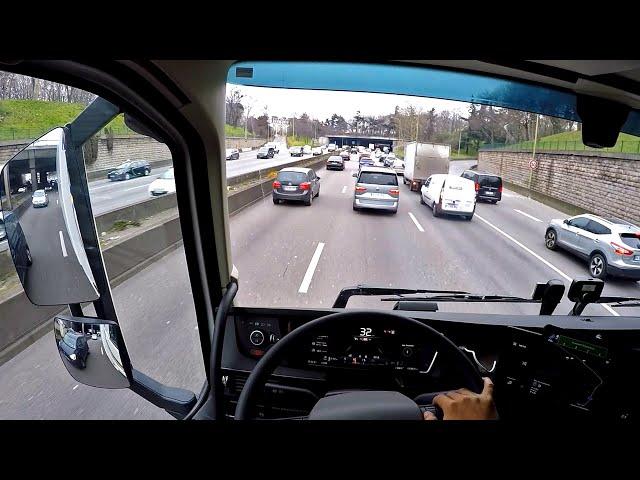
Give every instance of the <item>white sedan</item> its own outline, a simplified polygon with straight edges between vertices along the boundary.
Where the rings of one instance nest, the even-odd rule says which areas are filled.
[[[169,193],[175,193],[176,189],[174,175],[174,170],[172,166],[158,178],[149,185],[148,190],[150,196],[160,196]]]

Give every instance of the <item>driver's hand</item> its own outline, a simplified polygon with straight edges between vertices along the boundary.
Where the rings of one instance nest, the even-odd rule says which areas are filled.
[[[433,400],[433,404],[441,408],[444,420],[486,420],[497,419],[498,416],[493,399],[493,383],[489,377],[483,377],[484,383],[483,390],[479,395],[465,388],[443,394],[437,395]],[[436,420],[436,417],[430,412],[424,412],[424,420]]]

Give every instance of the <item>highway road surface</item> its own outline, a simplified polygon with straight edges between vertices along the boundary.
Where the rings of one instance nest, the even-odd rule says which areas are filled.
[[[240,289],[235,303],[247,306],[330,307],[342,287],[363,283],[402,287],[467,290],[476,293],[530,296],[536,283],[558,278],[568,286],[572,278],[588,274],[585,263],[561,251],[548,251],[544,245],[544,230],[550,218],[566,218],[564,214],[506,189],[498,205],[478,203],[473,221],[445,217],[435,218],[428,207],[420,204],[419,196],[402,184],[398,214],[352,211],[353,177],[358,162],[350,161],[344,171],[316,171],[321,178],[320,196],[309,206],[290,204],[274,205],[269,197],[239,212],[230,221],[233,261],[240,273]],[[135,367],[162,382],[199,392],[204,376],[183,250],[178,248],[114,289],[114,295],[124,334]],[[52,332],[0,367],[0,418],[170,418],[167,414],[128,391],[106,391],[80,385],[67,374],[57,354]],[[536,304],[439,304],[441,311],[469,311],[491,313],[537,313]],[[604,294],[639,296],[638,282],[608,280]],[[348,306],[391,309],[392,304],[380,302],[377,298],[352,299]],[[584,312],[589,315],[613,315],[612,310],[596,304]],[[458,174],[471,163],[452,162],[451,173]],[[565,299],[555,313],[567,313],[571,306]],[[639,309],[619,309],[623,313],[639,315]]]

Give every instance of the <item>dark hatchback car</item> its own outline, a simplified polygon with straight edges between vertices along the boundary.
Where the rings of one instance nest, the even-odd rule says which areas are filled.
[[[327,161],[326,164],[326,169],[329,170],[344,170],[345,168],[344,159],[340,156],[330,156]]]
[[[71,364],[76,367],[82,369],[86,368],[86,361],[89,354],[89,349],[87,340],[84,334],[75,332],[70,330],[66,332],[66,333],[62,339],[58,341],[58,349]]]
[[[482,200],[490,202],[494,204],[501,200],[502,190],[502,180],[500,176],[489,173],[470,170],[466,170],[461,176],[471,180],[475,183],[476,197],[478,200]]]
[[[151,169],[150,164],[146,161],[131,161],[122,164],[108,173],[107,178],[112,181],[124,180],[128,180],[135,177],[146,176],[150,175]]]
[[[319,196],[320,182],[320,177],[318,177],[313,169],[291,167],[280,170],[275,181],[273,183],[273,203],[278,204],[282,201],[286,200],[303,202],[309,206],[313,203],[313,198]]]

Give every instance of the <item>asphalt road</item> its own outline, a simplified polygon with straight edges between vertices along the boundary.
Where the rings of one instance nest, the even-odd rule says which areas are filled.
[[[149,176],[133,178],[127,181],[112,182],[106,179],[96,180],[89,183],[90,195],[95,216],[112,210],[143,201],[149,198],[148,185],[154,180],[162,175],[169,167],[153,169]],[[311,156],[291,157],[284,143],[278,142],[280,146],[279,153],[270,159],[256,159],[256,150],[248,152],[240,152],[239,159],[226,162],[227,178],[231,178],[255,171],[280,165],[296,160],[303,160]]]
[[[316,171],[321,178],[320,195],[310,207],[294,204],[274,205],[269,197],[234,215],[230,221],[233,261],[240,273],[240,289],[235,303],[243,306],[329,307],[342,287],[362,283],[403,287],[466,290],[477,293],[531,296],[535,283],[557,278],[569,285],[571,278],[587,274],[586,265],[568,254],[546,250],[543,239],[547,221],[564,214],[506,189],[499,204],[478,204],[472,222],[449,217],[435,218],[428,207],[420,204],[419,196],[402,184],[398,214],[352,211],[353,176],[358,163],[350,160],[345,171]],[[124,333],[135,367],[166,384],[198,391],[204,376],[183,250],[179,248],[114,289],[114,295]],[[100,390],[78,384],[67,374],[57,354],[52,332],[0,367],[0,418],[171,418],[129,391]],[[440,310],[494,313],[537,313],[537,306],[520,304],[440,304]],[[637,282],[609,280],[604,294],[639,295],[640,290]],[[391,308],[393,304],[380,302],[373,297],[351,300],[353,307]],[[470,165],[466,162],[452,162],[451,173],[459,173]],[[591,306],[584,313],[610,315],[602,306]],[[564,299],[556,313],[568,313],[571,304]],[[640,315],[638,309],[624,309],[623,313]]]

